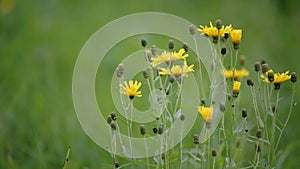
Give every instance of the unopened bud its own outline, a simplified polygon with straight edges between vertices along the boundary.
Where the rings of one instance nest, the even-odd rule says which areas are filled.
[[[174,47],[174,41],[172,40],[169,41],[169,47],[168,45],[169,49],[173,49]]]
[[[146,130],[144,125],[140,125],[140,131],[141,135],[145,135],[146,134]]]
[[[254,68],[256,72],[260,71],[261,65],[259,62],[256,62],[254,66]]]
[[[115,121],[117,118],[116,114],[114,113],[116,112],[111,112],[110,117],[111,115],[111,118]]]
[[[292,72],[291,75],[291,80],[294,84],[297,80],[297,76],[296,72]]]
[[[149,76],[149,74],[147,70],[144,70],[143,72],[143,76],[146,80]]]
[[[213,157],[217,156],[217,152],[214,148],[212,151],[212,155]]]
[[[227,50],[224,46],[221,50],[221,54],[224,55],[226,54]]]
[[[242,109],[242,117],[245,118],[247,117],[247,110],[246,109]]]
[[[158,128],[158,134],[162,134],[163,132],[163,125],[161,123],[160,126]]]
[[[220,105],[220,110],[221,112],[225,112],[225,106],[222,102]]]
[[[153,56],[157,55],[158,54],[157,49],[155,45],[152,45],[151,48],[151,52]]]
[[[180,116],[180,120],[183,121],[185,120],[185,118],[184,114],[181,114]]]
[[[268,78],[269,82],[273,82],[274,80],[274,73],[272,72],[268,72]]]
[[[196,29],[194,25],[190,25],[189,28],[190,34],[193,35],[196,33]]]
[[[114,121],[113,120],[110,124],[111,128],[113,129],[111,130],[116,130],[116,125]]]
[[[198,134],[194,134],[193,139],[194,144],[199,144],[199,135]]]
[[[148,46],[147,45],[147,41],[145,39],[141,39],[141,45],[144,47]]]
[[[257,138],[261,138],[262,136],[262,131],[261,130],[257,130],[256,135]]]
[[[261,69],[262,67],[262,73],[265,73],[269,70],[268,65],[268,64],[265,63],[264,65],[263,63]]]
[[[186,53],[188,51],[188,47],[186,43],[183,43],[182,47],[185,51]]]
[[[219,31],[222,27],[222,23],[220,19],[216,20],[216,26]]]
[[[247,79],[247,85],[249,86],[253,86],[254,84],[252,80],[251,79]]]
[[[116,74],[118,78],[119,78],[125,74],[125,68],[124,64],[119,64],[117,68]]]
[[[111,116],[110,114],[107,118],[107,123],[109,124],[113,121]]]

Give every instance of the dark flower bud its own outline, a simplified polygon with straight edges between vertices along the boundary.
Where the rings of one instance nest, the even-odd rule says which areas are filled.
[[[119,64],[117,68],[116,74],[118,78],[119,78],[125,74],[125,68],[124,64]]]
[[[274,83],[274,90],[279,90],[281,86],[281,83]]]
[[[221,50],[221,54],[224,55],[226,54],[227,50],[224,46]]]
[[[144,70],[143,72],[143,76],[146,80],[149,76],[148,71],[146,70]]]
[[[261,60],[261,65],[266,64],[266,60]]]
[[[291,75],[291,80],[294,84],[297,80],[297,76],[296,72],[292,72]]]
[[[216,26],[219,31],[222,27],[222,23],[220,19],[216,20]]]
[[[212,151],[212,155],[213,157],[217,156],[217,152],[214,148]]]
[[[157,134],[158,131],[156,127],[153,128],[153,133],[156,134]]]
[[[274,80],[274,73],[272,72],[268,72],[268,78],[269,82],[273,82]]]
[[[170,83],[173,83],[175,81],[174,77],[170,77],[169,79]]]
[[[268,64],[265,63],[264,65],[263,63],[261,69],[262,67],[262,73],[265,73],[269,70],[268,65]]]
[[[180,120],[183,121],[185,120],[185,118],[184,114],[181,114],[180,116]]]
[[[199,144],[199,138],[198,134],[194,134],[193,139],[194,144]]]
[[[163,125],[161,123],[160,126],[158,128],[158,134],[162,134],[163,132]]]
[[[254,84],[252,80],[251,79],[247,79],[247,85],[249,86],[253,86]]]
[[[201,106],[204,106],[205,104],[205,99],[203,97],[201,100]]]
[[[151,52],[153,56],[157,55],[158,54],[157,50],[156,45],[152,45],[151,48]]]
[[[110,124],[113,120],[110,114],[107,118],[107,123]]]
[[[221,112],[225,112],[225,106],[222,102],[220,105],[220,110]]]
[[[117,162],[115,162],[115,168],[119,168],[120,166],[121,165]]]
[[[141,39],[141,45],[144,47],[148,46],[147,45],[147,41],[145,39]]]
[[[182,47],[185,51],[186,53],[188,51],[188,47],[186,43],[183,43]]]
[[[140,125],[140,131],[141,135],[145,135],[146,134],[146,130],[144,125]]]
[[[112,120],[114,120],[114,122],[117,118],[116,114],[114,113],[116,112],[111,112],[110,117],[111,115]]]
[[[256,72],[260,71],[261,65],[259,62],[256,62],[254,66],[254,68]]]
[[[111,128],[113,129],[111,130],[116,130],[116,125],[114,121],[113,120],[110,124]]]
[[[245,118],[247,117],[247,110],[246,109],[242,109],[242,117]]]
[[[169,47],[168,45],[169,49],[173,49],[174,47],[174,41],[172,40],[169,41]]]
[[[196,33],[196,29],[194,25],[190,25],[189,28],[190,34],[193,35]]]
[[[257,130],[256,135],[257,138],[261,138],[262,136],[262,131],[261,130]]]

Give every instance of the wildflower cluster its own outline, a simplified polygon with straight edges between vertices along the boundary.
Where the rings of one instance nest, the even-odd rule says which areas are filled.
[[[107,117],[107,122],[111,127],[114,139],[116,139],[115,131],[125,132],[131,137],[140,137],[145,139],[154,136],[162,136],[160,149],[165,150],[153,157],[148,157],[143,160],[127,159],[133,163],[143,164],[148,168],[154,167],[159,168],[257,168],[274,168],[279,157],[280,140],[291,116],[294,102],[295,85],[298,77],[295,72],[278,73],[273,71],[265,61],[255,63],[253,72],[247,68],[246,57],[239,55],[243,29],[235,29],[231,24],[223,25],[220,19],[214,24],[210,21],[208,26],[201,26],[197,29],[193,26],[188,27],[193,38],[198,33],[208,40],[212,51],[212,60],[220,62],[225,66],[218,69],[224,80],[221,85],[226,85],[227,102],[221,103],[216,103],[210,92],[215,85],[212,79],[210,86],[205,85],[207,80],[203,68],[203,64],[200,57],[201,53],[193,53],[188,51],[188,46],[185,42],[181,47],[177,48],[173,40],[169,40],[169,49],[159,49],[153,44],[150,48],[146,39],[141,39],[141,44],[144,49],[144,57],[148,67],[141,71],[141,76],[136,76],[132,79],[124,79],[125,69],[127,65],[121,64],[116,68],[116,75],[119,80],[118,88],[124,112],[129,119],[117,121],[117,113],[112,113]],[[195,77],[200,87],[199,91],[201,98],[192,98],[199,101],[198,105],[189,105],[194,110],[188,113],[198,113],[202,116],[196,119],[196,124],[189,134],[193,137],[188,137],[172,149],[167,149],[174,138],[164,136],[165,132],[174,127],[175,121],[180,120],[183,125],[186,117],[182,110],[185,105],[181,105],[182,87],[189,75]],[[148,98],[147,94],[152,102],[150,113],[154,122],[142,124],[134,124],[132,118],[135,114],[133,103],[138,99]],[[279,109],[280,93],[280,87],[282,83],[289,80],[292,82],[291,102],[289,110]],[[132,158],[133,143],[128,139],[129,145],[122,145],[125,154]],[[284,119],[278,117],[279,111],[288,112]],[[114,165],[117,169],[121,165],[115,161],[117,157],[112,155]],[[216,71],[214,62],[212,62],[212,71]],[[217,129],[213,134],[213,123]],[[119,127],[121,121],[125,127]],[[151,147],[146,147],[147,154]],[[197,48],[197,40],[194,44]],[[201,132],[201,126],[205,133]],[[181,132],[178,136],[183,137]]]

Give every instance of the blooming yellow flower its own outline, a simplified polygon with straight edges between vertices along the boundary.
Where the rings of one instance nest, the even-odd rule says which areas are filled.
[[[233,86],[233,97],[236,97],[234,98],[238,97],[240,89],[241,84],[242,83],[238,81],[234,81]]]
[[[198,108],[198,112],[201,114],[203,118],[206,123],[210,123],[212,122],[213,114],[213,107],[211,107],[199,106]]]
[[[233,88],[234,93],[235,92],[239,92],[241,84],[242,83],[238,81],[234,81]]]
[[[240,42],[242,37],[242,29],[234,29],[230,31],[230,35],[232,42],[234,46],[234,49],[238,49],[239,47]]]
[[[178,51],[179,52],[174,51],[172,54],[172,52],[168,52],[164,51],[161,55],[155,58],[152,58],[151,61],[151,66],[154,67],[155,67],[162,63],[166,63],[168,64],[173,61],[181,59],[185,60],[189,55],[188,54],[184,54],[185,52],[185,50],[183,48]]]
[[[240,70],[236,69],[233,71],[234,70],[229,70],[225,69],[224,72],[225,77],[229,79],[233,79],[232,78],[236,79],[245,77],[249,76],[249,71],[247,69],[243,68]]]
[[[133,82],[133,80],[130,80],[129,83],[129,85],[126,80],[124,83],[125,84],[120,84],[120,93],[125,94],[123,95],[128,95],[130,99],[132,99],[136,96],[138,97],[142,97],[142,92],[137,90],[141,87],[142,83],[137,81]]]
[[[184,76],[188,76],[189,71],[190,72],[194,72],[194,64],[193,64],[189,66],[188,66],[186,61],[183,62],[185,63],[181,66],[182,65],[174,65],[171,69],[171,70],[165,68],[161,68],[159,72],[159,75],[166,75],[170,74],[176,77]]]
[[[289,74],[289,71],[284,72],[286,73],[274,73],[274,81],[271,83],[275,84],[278,84],[291,79],[291,75],[287,75]],[[270,83],[269,78],[268,80],[268,75],[271,71],[273,74],[273,70],[272,69],[268,70],[265,74],[266,74],[266,76],[262,75],[260,76],[264,79],[263,81],[267,83]]]
[[[201,32],[202,32],[202,35],[204,35],[212,37],[214,39],[218,39],[219,34],[220,32],[220,36],[223,37],[227,34],[229,34],[232,29],[232,26],[230,25],[225,27],[224,24],[219,31],[217,28],[218,27],[213,26],[212,22],[210,20],[210,27],[200,25],[200,28],[196,29]]]

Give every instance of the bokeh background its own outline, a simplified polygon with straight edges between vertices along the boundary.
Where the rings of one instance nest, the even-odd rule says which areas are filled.
[[[29,0],[25,1],[17,0],[0,0],[0,142],[0,168],[58,168],[62,166],[66,150],[70,144],[72,151],[68,168],[107,168],[111,163],[110,155],[91,141],[81,128],[75,113],[72,100],[72,73],[76,59],[86,40],[97,30],[109,22],[122,16],[139,12],[161,12],[173,14],[186,19],[197,25],[207,25],[210,20],[222,19],[224,24],[232,23],[234,27],[243,28],[243,39],[240,52],[247,57],[247,65],[250,69],[255,62],[264,59],[274,68],[279,71],[291,70],[300,73],[299,60],[300,35],[298,31],[300,24],[300,1],[294,0],[254,0],[250,1],[228,0],[224,1],[170,0],[135,1],[131,0],[123,1],[116,0],[86,1],[72,0]],[[293,168],[298,166],[300,155],[299,105],[297,105],[282,141],[282,146],[289,146],[292,150],[284,164],[286,168]],[[140,49],[138,38],[136,44],[129,44],[129,48]],[[299,102],[299,93],[297,91],[295,100]],[[115,55],[115,61],[119,56]]]

